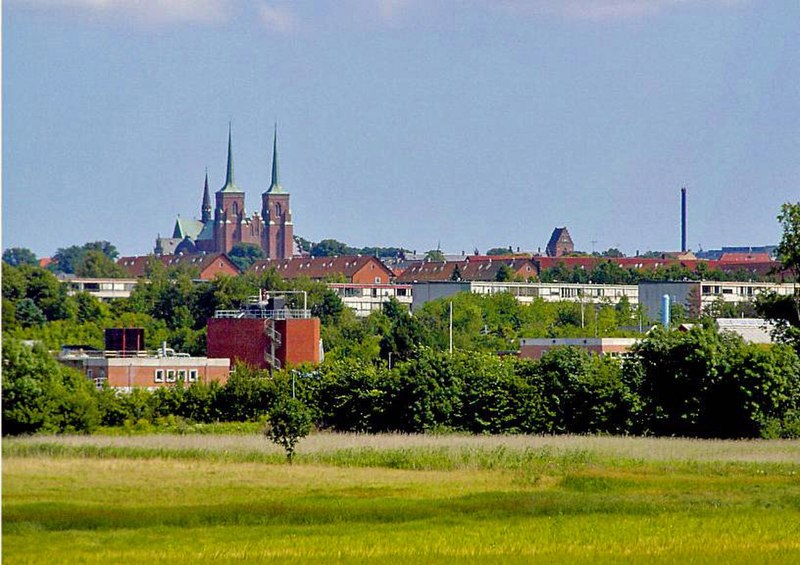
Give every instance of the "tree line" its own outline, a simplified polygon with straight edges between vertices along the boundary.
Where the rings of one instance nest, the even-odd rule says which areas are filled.
[[[203,423],[262,421],[272,407],[294,394],[309,410],[314,425],[321,430],[356,432],[402,432],[532,433],[536,434],[585,433],[660,435],[725,438],[800,437],[800,360],[795,349],[785,344],[767,348],[746,344],[734,334],[719,333],[711,324],[698,324],[686,333],[654,329],[625,360],[589,355],[575,348],[556,349],[535,360],[458,349],[452,354],[423,346],[391,367],[351,357],[273,374],[238,365],[225,385],[196,383],[151,391],[142,389],[123,394],[107,389],[96,390],[82,375],[57,363],[42,346],[29,347],[10,337],[3,340],[3,434],[44,432],[91,432],[102,426],[147,429],[165,420]]]

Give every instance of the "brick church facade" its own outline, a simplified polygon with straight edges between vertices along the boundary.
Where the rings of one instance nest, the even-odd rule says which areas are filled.
[[[235,184],[231,134],[229,130],[226,179],[224,186],[215,192],[215,205],[212,209],[207,172],[205,180],[200,220],[189,220],[178,217],[171,238],[157,237],[155,251],[156,255],[173,255],[203,253],[228,253],[238,243],[252,244],[260,247],[267,258],[276,259],[291,258],[294,254],[293,226],[288,192],[280,185],[277,149],[277,127],[273,142],[273,156],[271,185],[261,196],[261,211],[248,216],[245,207],[245,193]]]

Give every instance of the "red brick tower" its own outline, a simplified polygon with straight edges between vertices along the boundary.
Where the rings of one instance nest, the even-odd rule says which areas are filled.
[[[245,194],[235,185],[234,178],[231,135],[230,125],[229,128],[228,153],[226,180],[225,185],[216,192],[216,206],[214,218],[214,229],[215,251],[228,253],[235,244],[241,241],[241,226],[245,211]]]
[[[293,226],[289,198],[289,193],[284,191],[279,181],[279,169],[277,151],[277,125],[274,132],[272,174],[271,185],[267,191],[262,194],[262,217],[265,224],[264,235],[262,246],[268,258],[275,259],[291,258],[293,254]]]

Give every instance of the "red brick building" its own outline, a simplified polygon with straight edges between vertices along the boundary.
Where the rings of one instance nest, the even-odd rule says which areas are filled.
[[[118,389],[131,390],[135,388],[154,388],[175,386],[180,382],[188,385],[197,382],[207,383],[216,382],[223,384],[227,381],[230,371],[230,360],[225,358],[212,359],[205,357],[143,355],[133,356],[109,356],[89,357],[83,360],[82,369],[85,375],[99,386],[105,385]]]
[[[215,206],[212,211],[207,172],[205,178],[200,221],[177,218],[171,239],[158,237],[155,250],[156,255],[207,253],[228,253],[237,243],[246,243],[259,246],[268,258],[291,258],[294,253],[293,225],[288,193],[283,188],[279,180],[279,169],[277,151],[277,130],[274,135],[273,148],[272,177],[270,186],[261,196],[261,211],[248,216],[245,207],[245,193],[235,184],[231,134],[229,130],[227,165],[225,184],[215,193]]]
[[[254,299],[239,310],[219,311],[207,322],[207,353],[209,357],[230,359],[231,363],[240,362],[262,369],[271,368],[279,369],[306,363],[319,363],[322,359],[322,346],[320,338],[320,319],[310,317],[309,310],[286,309],[284,297],[267,300]]]
[[[207,330],[207,353],[209,357],[230,359],[231,363],[243,362],[254,367],[265,369],[271,367],[270,356],[278,360],[274,368],[283,368],[304,363],[317,363],[321,362],[320,347],[320,318],[294,319],[222,318],[213,318],[208,321]]]
[[[203,255],[194,254],[186,255],[164,255],[158,256],[154,255],[127,257],[120,258],[116,263],[121,267],[132,277],[137,278],[147,277],[154,262],[159,263],[166,268],[175,267],[187,267],[199,270],[199,278],[203,280],[211,280],[221,274],[232,276],[236,276],[241,273],[237,266],[223,253]]]
[[[552,233],[549,241],[546,247],[546,255],[552,257],[559,257],[570,254],[574,252],[574,246],[573,241],[566,227],[558,228],[557,226]]]
[[[291,279],[302,277],[307,277],[312,280],[327,280],[339,277],[344,277],[346,283],[367,284],[388,284],[393,277],[393,271],[375,257],[369,256],[337,256],[335,257],[295,257],[290,259],[272,260],[258,260],[249,268],[248,272],[260,273],[268,272],[273,268],[282,278]]]

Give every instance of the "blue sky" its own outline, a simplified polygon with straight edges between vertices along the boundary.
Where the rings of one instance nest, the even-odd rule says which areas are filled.
[[[775,217],[782,202],[800,200],[800,4],[795,0],[347,0],[330,1],[140,0],[6,0],[3,4],[3,247],[28,247],[42,257],[59,247],[109,239],[125,255],[151,252],[156,234],[170,235],[176,215],[198,217],[206,166],[213,191],[223,186],[228,122],[232,120],[236,183],[247,192],[248,211],[259,210],[260,195],[269,185],[272,127],[278,121],[282,184],[291,193],[295,233],[315,241],[332,237],[354,245],[396,245],[422,251],[438,246],[451,253],[509,245],[529,250],[543,249],[553,227],[567,225],[579,249],[668,250],[680,248],[679,189],[689,187],[689,247],[776,244],[781,234]]]

